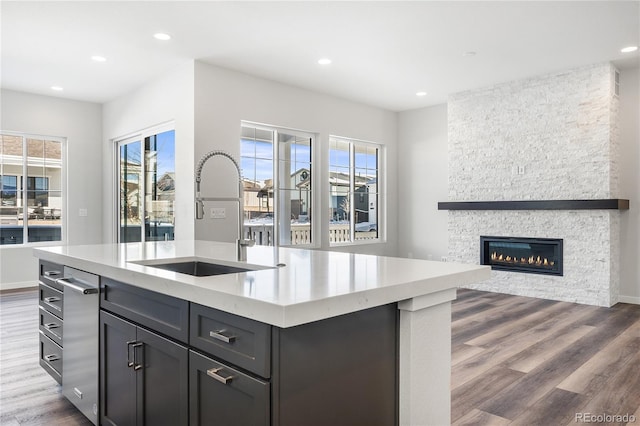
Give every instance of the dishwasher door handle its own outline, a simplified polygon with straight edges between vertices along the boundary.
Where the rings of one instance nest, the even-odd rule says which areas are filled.
[[[57,283],[67,288],[71,289],[80,293],[84,295],[95,294],[99,292],[98,288],[90,285],[78,280],[71,281],[73,278],[61,278],[56,280]]]

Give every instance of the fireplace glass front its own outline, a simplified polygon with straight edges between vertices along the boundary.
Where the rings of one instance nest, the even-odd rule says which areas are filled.
[[[482,265],[491,265],[492,269],[496,270],[553,275],[563,276],[562,260],[563,248],[561,239],[480,236],[480,260]]]

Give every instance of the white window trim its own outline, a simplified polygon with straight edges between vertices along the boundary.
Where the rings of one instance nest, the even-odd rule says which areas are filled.
[[[113,174],[112,178],[113,186],[112,196],[114,208],[114,217],[112,235],[113,241],[120,243],[120,185],[119,178],[120,180],[120,154],[119,149],[121,143],[140,141],[144,148],[144,138],[168,131],[175,130],[175,121],[169,121],[141,130],[120,136],[111,140],[113,152]],[[144,233],[144,226],[141,226],[141,242],[145,242]],[[145,162],[144,155],[141,156],[141,167],[144,171]],[[144,179],[141,183],[141,190],[144,195]],[[144,207],[144,199],[143,201],[143,209]]]
[[[68,202],[67,191],[68,185],[67,179],[68,175],[67,170],[67,138],[59,136],[41,135],[39,134],[0,130],[0,134],[11,136],[23,137],[22,174],[23,178],[28,176],[27,155],[27,148],[26,139],[34,139],[55,141],[61,143],[61,196],[62,200],[61,207],[61,239],[53,241],[32,242],[28,242],[28,215],[23,214],[23,241],[27,241],[20,244],[14,244],[0,245],[0,249],[16,249],[28,247],[40,247],[66,245],[68,237],[67,227],[68,221]],[[24,198],[26,201],[26,179],[22,189]]]
[[[354,187],[355,171],[355,144],[360,145],[367,145],[378,149],[377,186],[377,208],[378,212],[377,217],[378,234],[377,238],[355,240],[355,215],[350,215],[350,231],[351,241],[343,242],[333,242],[329,241],[329,247],[339,247],[377,244],[386,243],[387,206],[386,201],[386,173],[387,165],[386,156],[387,152],[386,145],[381,143],[363,140],[349,137],[330,134],[328,140],[328,144],[326,152],[327,164],[327,171],[331,167],[330,160],[331,140],[335,139],[350,143],[350,174],[351,186],[350,191]],[[331,190],[331,185],[327,179],[328,192]]]
[[[320,171],[317,161],[318,141],[319,140],[318,133],[314,132],[242,120],[241,127],[248,127],[271,132],[273,133],[273,160],[274,164],[273,168],[274,184],[274,206],[280,206],[279,183],[279,161],[278,138],[278,131],[290,135],[311,138],[311,197],[313,204],[313,213],[310,221],[311,225],[311,244],[280,245],[280,208],[274,208],[274,247],[280,247],[303,248],[318,248],[321,246],[319,229],[321,220],[320,216],[321,208],[318,197],[319,191],[317,189],[320,178],[318,174]]]

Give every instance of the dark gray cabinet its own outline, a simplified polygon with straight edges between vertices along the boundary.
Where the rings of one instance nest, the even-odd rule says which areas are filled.
[[[190,345],[227,362],[266,378],[270,378],[271,362],[271,326],[267,324],[196,304],[191,302],[190,315],[190,336],[189,341]]]
[[[59,383],[62,384],[63,334],[63,303],[64,297],[63,286],[55,281],[63,276],[63,266],[48,261],[40,261],[39,266],[39,363],[43,369]]]
[[[185,343],[188,342],[189,302],[184,300],[122,283],[102,276],[101,284],[100,307],[164,335]]]
[[[100,321],[101,358],[100,363],[101,401],[101,425],[188,425],[188,348],[107,312],[101,310]]]
[[[103,425],[297,426],[377,426],[398,425],[398,311],[395,303],[284,329],[102,277],[101,309],[100,410]]]
[[[216,360],[190,350],[190,425],[223,426],[268,426],[270,422],[270,386],[269,382],[253,377]]]

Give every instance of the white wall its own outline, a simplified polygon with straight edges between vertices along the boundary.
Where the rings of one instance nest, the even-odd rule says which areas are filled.
[[[175,239],[180,240],[193,239],[193,219],[194,211],[193,188],[194,156],[193,129],[194,103],[193,62],[189,62],[156,80],[149,83],[127,95],[103,105],[103,133],[102,162],[104,197],[104,242],[116,242],[116,215],[117,197],[115,185],[116,180],[115,153],[114,140],[141,130],[171,121],[175,123],[176,198],[175,203]]]
[[[387,164],[385,176],[388,209],[386,213],[387,243],[360,245],[342,247],[337,250],[376,254],[395,254],[397,245],[397,218],[398,214],[397,179],[396,113],[348,101],[202,63],[196,61],[195,74],[195,163],[206,153],[214,149],[224,150],[239,158],[240,124],[242,120],[307,131],[318,135],[316,142],[320,148],[319,155],[312,167],[313,178],[322,181],[321,191],[314,195],[315,206],[313,215],[319,219],[318,211],[329,212],[327,156],[329,135],[336,135],[385,144],[387,148],[386,157]],[[221,159],[214,157],[204,167],[202,177],[202,196],[236,196],[237,176],[232,166]],[[227,210],[227,220],[207,219],[196,222],[196,238],[209,240],[220,239],[230,241],[235,240],[237,227],[237,205],[229,204]],[[329,249],[328,224],[324,220],[319,222],[322,248]],[[206,212],[212,206],[208,204],[204,207]]]
[[[402,184],[398,187],[400,209],[398,256],[438,260],[448,254],[447,211],[437,211],[437,202],[446,201],[448,196],[447,127],[447,105],[443,104],[427,108],[402,112],[398,114],[398,156],[399,160],[398,179]]]
[[[101,120],[102,108],[99,104],[69,100],[6,90],[1,90],[1,119],[0,126],[2,130],[63,137],[67,138],[67,185],[65,213],[67,217],[66,241],[70,244],[89,244],[102,242],[102,222],[103,218],[102,177],[98,171],[102,168],[101,143]],[[38,273],[37,259],[32,256],[32,249],[28,247],[0,247],[0,289],[36,286]],[[78,213],[80,208],[88,210],[87,217],[80,217]]]
[[[619,123],[620,137],[620,197],[630,199],[630,209],[621,214],[621,261],[622,267],[620,277],[621,281],[620,285],[621,301],[640,304],[640,268],[638,260],[640,256],[640,116],[640,67],[630,69],[622,69],[620,73],[620,119]]]

